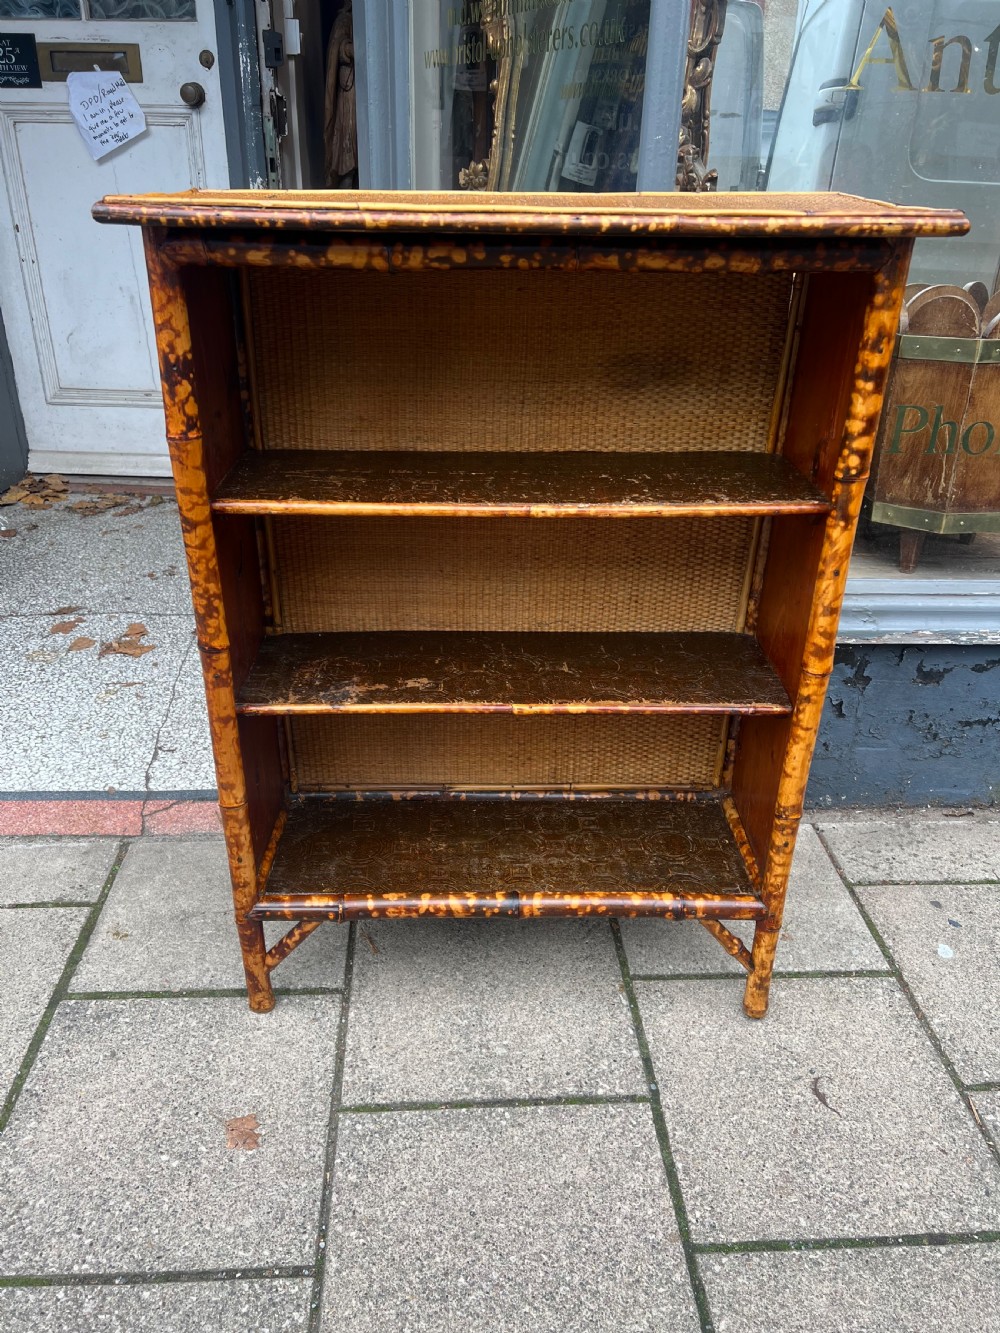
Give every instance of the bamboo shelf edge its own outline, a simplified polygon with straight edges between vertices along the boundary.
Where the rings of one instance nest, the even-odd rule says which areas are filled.
[[[247,452],[223,480],[211,502],[216,514],[369,517],[385,516],[468,517],[659,517],[764,516],[774,514],[827,514],[832,502],[780,454],[737,451],[606,453],[584,451],[533,453],[464,453],[457,451],[268,450]]]
[[[601,714],[730,714],[789,715],[792,704],[774,669],[752,635],[729,633],[577,633],[427,632],[395,632],[288,634],[267,637],[237,697],[237,713],[253,717],[331,714],[509,714],[518,716]]]

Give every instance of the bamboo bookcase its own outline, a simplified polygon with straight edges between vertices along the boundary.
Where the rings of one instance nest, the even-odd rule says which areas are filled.
[[[808,769],[832,659],[839,609],[914,237],[967,231],[962,214],[895,207],[841,195],[524,195],[199,192],[103,199],[97,220],[143,225],[174,477],[190,571],[236,915],[252,1009],[272,1008],[271,971],[324,920],[432,915],[542,917],[587,914],[696,918],[747,971],[745,1012],[763,1017]],[[268,918],[291,923],[269,950],[262,929]],[[754,921],[750,950],[723,922]]]

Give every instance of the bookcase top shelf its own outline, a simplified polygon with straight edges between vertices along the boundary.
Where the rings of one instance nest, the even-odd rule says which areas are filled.
[[[268,450],[245,452],[213,497],[212,508],[219,513],[265,514],[418,515],[441,517],[654,517],[676,515],[754,515],[828,512],[831,502],[781,455],[724,451],[603,454],[593,451],[484,453],[409,451]]]
[[[779,239],[801,237],[902,237],[963,235],[970,227],[962,212],[899,206],[840,193],[650,193],[604,194],[435,192],[281,191],[192,191],[179,193],[104,197],[92,210],[97,221],[177,228],[310,231],[331,233],[536,234],[597,237],[611,235],[638,238],[663,236]]]

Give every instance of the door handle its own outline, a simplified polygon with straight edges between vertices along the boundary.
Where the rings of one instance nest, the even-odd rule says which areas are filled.
[[[204,87],[196,82],[185,82],[179,89],[181,100],[190,107],[197,108],[204,104],[206,97]]]

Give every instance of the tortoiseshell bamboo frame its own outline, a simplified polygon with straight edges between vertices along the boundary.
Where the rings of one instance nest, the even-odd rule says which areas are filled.
[[[767,196],[587,196],[195,194],[106,199],[94,208],[97,220],[142,224],[162,378],[168,440],[189,567],[236,914],[251,1009],[265,1012],[275,1003],[269,973],[324,919],[366,916],[616,913],[694,917],[747,969],[744,1011],[759,1019],[766,1010],[791,861],[815,739],[830,671],[849,557],[871,457],[914,236],[962,234],[969,226],[960,213],[905,209],[837,196],[785,196],[771,213]],[[267,908],[260,900],[285,822],[280,727],[264,719],[238,718],[234,645],[226,616],[240,616],[233,587],[224,588],[211,505],[212,491],[236,460],[204,439],[230,413],[244,412],[198,378],[191,325],[211,274],[257,266],[395,271],[465,267],[665,272],[798,273],[810,287],[807,301],[795,305],[797,357],[783,395],[783,454],[830,499],[827,515],[790,512],[762,545],[751,598],[750,625],[793,703],[786,716],[745,715],[728,749],[722,807],[757,894],[689,897],[668,890],[643,897],[537,894],[536,903],[459,893],[423,896],[342,894],[338,901],[304,894]],[[721,924],[720,916],[755,920],[752,950]],[[296,923],[269,951],[264,944],[264,916]],[[708,503],[684,512],[710,515],[715,507]],[[278,740],[252,729],[271,725]],[[253,524],[237,515],[223,522]]]

